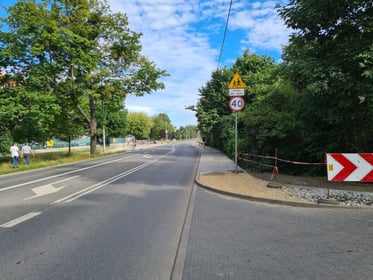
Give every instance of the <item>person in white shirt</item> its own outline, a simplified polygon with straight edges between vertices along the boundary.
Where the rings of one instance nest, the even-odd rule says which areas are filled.
[[[23,146],[21,150],[21,158],[24,157],[25,163],[25,165],[28,165],[30,160],[30,156],[33,155],[34,157],[34,153],[29,145],[29,144],[27,141]]]
[[[18,166],[19,158],[19,149],[17,143],[15,143],[10,147],[11,159],[12,157],[13,168],[16,168]]]

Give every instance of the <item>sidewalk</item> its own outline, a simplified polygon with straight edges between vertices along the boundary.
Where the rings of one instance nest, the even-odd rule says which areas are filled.
[[[244,171],[238,165],[237,169],[234,161],[218,150],[207,146],[201,149],[201,153],[199,169],[195,182],[201,187],[213,192],[242,199],[267,203],[301,207],[349,207],[371,207],[373,199],[373,193],[364,193],[364,203],[360,201],[356,202],[363,195],[358,192],[344,192],[343,195],[353,202],[349,205],[336,200],[332,194],[330,198],[325,196],[327,190],[315,187],[292,186],[276,184],[280,186],[273,189],[271,181],[257,178]],[[339,193],[335,196],[342,196]]]
[[[200,174],[219,173],[230,172],[234,172],[236,169],[235,163],[231,159],[221,152],[220,151],[207,146],[206,147],[201,149],[201,157],[199,169]],[[237,171],[238,171],[242,172],[243,170],[239,167],[237,167]]]

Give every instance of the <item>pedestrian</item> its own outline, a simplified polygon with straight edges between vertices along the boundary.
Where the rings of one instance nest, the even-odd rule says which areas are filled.
[[[30,159],[31,154],[33,157],[34,155],[34,153],[29,145],[29,144],[27,141],[23,146],[21,150],[21,158],[24,157],[25,163],[24,161],[25,165],[29,165]]]
[[[12,147],[11,145],[9,152],[10,150],[13,166],[13,168],[17,168],[18,167],[19,157],[19,149],[17,143],[14,143]]]

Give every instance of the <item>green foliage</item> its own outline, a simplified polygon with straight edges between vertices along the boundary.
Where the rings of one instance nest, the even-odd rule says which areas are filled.
[[[24,87],[26,92],[38,92],[38,96],[43,95],[52,97],[56,106],[54,113],[49,115],[49,120],[56,122],[53,130],[46,126],[45,133],[70,136],[70,132],[63,131],[64,127],[68,127],[70,131],[88,131],[91,138],[91,154],[96,153],[96,145],[97,125],[102,101],[109,98],[113,100],[112,104],[118,104],[122,102],[121,106],[111,106],[116,109],[105,115],[105,122],[112,125],[114,133],[124,132],[125,125],[118,120],[126,95],[131,94],[140,95],[164,88],[164,84],[157,81],[160,77],[168,75],[164,70],[157,69],[153,62],[141,55],[140,34],[132,31],[128,28],[128,18],[122,13],[112,14],[106,1],[92,0],[65,0],[36,2],[31,0],[19,1],[14,6],[8,7],[9,18],[0,19],[9,27],[9,31],[0,33],[0,67],[11,70],[11,79]],[[29,116],[34,114],[38,122],[45,122],[33,112],[26,111],[27,119],[34,119]],[[19,107],[15,118],[19,118],[17,114],[21,111]],[[112,121],[106,118],[113,116]],[[80,125],[82,129],[75,129]],[[104,122],[104,116],[100,117]]]
[[[151,129],[153,125],[153,121],[152,118],[148,116],[144,113],[129,113],[128,116],[128,133],[135,136],[138,139],[148,139],[150,132]]]
[[[151,132],[152,136],[153,134],[154,139],[166,138],[166,136],[170,139],[171,136],[174,130],[174,126],[173,126],[169,117],[166,113],[159,113],[157,116],[153,117],[153,128]]]
[[[185,139],[189,139],[196,138],[198,133],[198,132],[197,126],[193,125],[190,125],[186,126],[182,126],[178,129],[176,130],[175,134],[172,138],[183,140]]]
[[[212,79],[200,91],[201,97],[197,105],[188,107],[196,112],[202,136],[206,137],[208,144],[218,148],[233,158],[234,137],[232,113],[228,109],[227,86],[234,73],[238,72],[248,87],[245,94],[246,109],[238,114],[238,151],[252,154],[273,156],[276,147],[280,157],[294,161],[323,162],[326,152],[372,152],[373,122],[372,19],[373,8],[371,1],[361,0],[322,1],[308,0],[291,0],[287,6],[277,6],[278,12],[288,26],[296,30],[290,37],[290,44],[284,48],[284,64],[276,65],[269,57],[252,55],[246,52],[237,60],[231,69],[220,69],[213,72]],[[280,168],[284,172],[292,173],[325,174],[325,167],[297,167],[283,163]]]
[[[9,153],[9,149],[10,147],[13,143],[14,142],[9,131],[7,131],[3,126],[2,128],[0,124],[0,129],[2,132],[0,135],[0,154],[7,154]]]
[[[242,57],[238,58],[231,69],[225,68],[217,70],[213,72],[211,81],[207,82],[206,86],[200,89],[200,98],[197,105],[189,108],[195,111],[198,119],[198,127],[202,135],[206,140],[207,144],[218,148],[230,155],[234,154],[234,123],[233,114],[228,105],[229,98],[228,93],[228,85],[234,74],[238,72],[247,86],[244,97],[247,103],[246,110],[251,110],[248,108],[253,108],[264,99],[270,87],[278,79],[275,74],[279,67],[275,64],[271,58],[264,56],[250,55],[246,50]],[[246,127],[246,122],[250,122],[249,118],[241,122],[242,118],[240,116],[239,126]],[[242,140],[240,145],[246,146],[251,145]],[[247,132],[239,135],[244,139],[248,139],[243,135]]]
[[[14,141],[20,142],[43,139],[49,135],[49,131],[53,129],[55,121],[56,112],[58,112],[60,108],[56,102],[55,96],[48,94],[43,94],[37,91],[35,91],[25,86],[18,86],[16,87],[3,87],[0,91],[0,119],[5,130],[9,132]]]
[[[284,59],[286,63],[286,76],[302,94],[303,120],[308,129],[314,131],[304,140],[308,142],[310,151],[349,152],[370,152],[373,148],[371,140],[373,136],[373,87],[372,66],[373,57],[372,52],[372,19],[373,7],[371,1],[362,0],[320,1],[309,0],[301,1],[292,0],[287,6],[278,6],[279,13],[287,25],[297,30],[290,36],[290,44],[284,49]]]

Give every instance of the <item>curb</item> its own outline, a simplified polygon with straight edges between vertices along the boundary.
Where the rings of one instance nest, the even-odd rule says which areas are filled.
[[[350,206],[341,205],[325,204],[318,204],[310,203],[296,202],[280,200],[271,199],[246,195],[235,193],[225,191],[214,188],[203,184],[196,178],[195,183],[200,187],[212,192],[232,197],[241,199],[255,202],[259,202],[278,205],[285,206],[298,207],[307,208],[311,208],[334,209],[365,209],[365,208]]]

